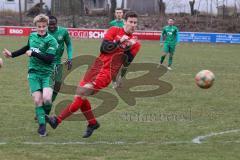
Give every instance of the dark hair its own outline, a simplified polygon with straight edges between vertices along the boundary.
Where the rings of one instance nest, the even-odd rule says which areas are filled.
[[[121,8],[116,8],[115,11],[118,10],[122,10],[123,12],[123,9]]]
[[[56,20],[56,23],[58,21],[56,17],[51,15],[50,17],[49,15],[49,20],[54,20],[52,19]]]
[[[124,19],[127,20],[129,17],[134,18],[138,18],[138,14],[136,12],[132,11],[129,11],[125,13]]]

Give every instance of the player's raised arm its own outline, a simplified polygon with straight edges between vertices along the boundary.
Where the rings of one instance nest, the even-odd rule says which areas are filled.
[[[26,53],[26,51],[30,50],[29,49],[29,46],[27,45],[25,46],[20,49],[16,51],[12,52],[6,49],[5,48],[2,52],[5,57],[8,58],[13,57],[11,58],[17,57]]]
[[[5,48],[2,52],[3,55],[7,58],[8,58],[12,57],[12,53],[7,49]]]

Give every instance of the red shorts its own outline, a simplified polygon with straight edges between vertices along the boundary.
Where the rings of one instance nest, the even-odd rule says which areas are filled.
[[[83,87],[85,84],[89,83],[93,84],[95,90],[97,91],[106,87],[111,83],[112,77],[116,76],[122,64],[122,54],[118,54],[114,53],[116,54],[100,54],[100,56],[96,59],[94,63],[86,73],[83,80],[81,82],[80,80],[79,86]]]
[[[84,78],[81,82],[80,80],[79,86],[83,87],[85,84],[89,83],[93,84],[95,90],[97,91],[108,86],[111,82],[111,75],[110,71],[105,69],[106,70],[102,69],[98,74],[97,76],[90,80],[87,80],[87,82]]]

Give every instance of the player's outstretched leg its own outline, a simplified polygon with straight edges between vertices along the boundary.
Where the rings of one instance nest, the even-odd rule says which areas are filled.
[[[56,129],[59,124],[56,116],[49,117],[47,116],[46,120],[47,120],[50,126],[54,129]]]
[[[88,122],[87,128],[86,129],[83,135],[83,138],[87,138],[91,136],[95,130],[99,128],[100,126],[100,125],[96,120],[94,115],[91,109],[91,106],[88,100],[86,99],[83,100],[81,97],[75,97],[75,98],[72,104],[68,105],[68,107],[63,110],[60,115],[56,117],[56,116],[49,117],[46,119],[49,123],[52,128],[54,129],[58,128],[57,127],[62,121],[63,120],[68,117],[73,113],[77,111],[80,108],[82,112],[86,118]]]
[[[82,98],[78,96],[77,96],[73,99],[75,100],[64,109],[61,112],[57,117],[55,116],[47,118],[47,120],[52,128],[54,129],[58,128],[57,127],[62,121],[63,120],[70,116],[80,108],[83,102]]]

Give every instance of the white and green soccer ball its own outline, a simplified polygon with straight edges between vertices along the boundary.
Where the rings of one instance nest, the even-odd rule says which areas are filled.
[[[3,61],[1,57],[0,60],[0,68],[3,67]]]
[[[197,85],[197,86],[201,88],[206,89],[210,88],[213,84],[215,79],[215,75],[209,70],[202,70],[196,74],[195,78],[195,82]]]

